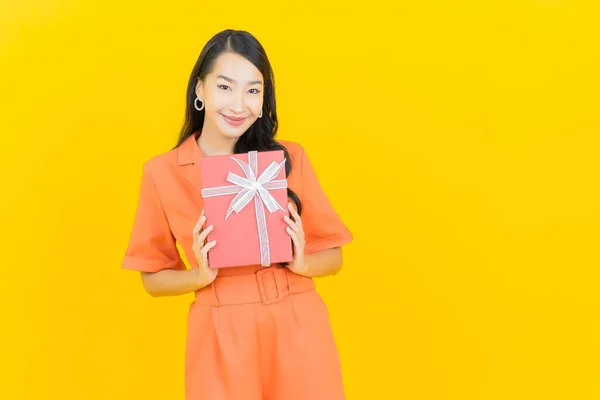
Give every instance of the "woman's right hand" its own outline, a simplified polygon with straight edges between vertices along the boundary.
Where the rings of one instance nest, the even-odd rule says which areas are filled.
[[[208,263],[208,251],[216,245],[216,239],[208,243],[205,242],[208,234],[213,228],[212,224],[204,230],[203,227],[206,221],[203,209],[201,215],[194,228],[193,233],[193,243],[192,248],[196,258],[198,266],[198,274],[199,282],[203,288],[213,282],[217,276],[219,270],[215,268],[209,268]]]

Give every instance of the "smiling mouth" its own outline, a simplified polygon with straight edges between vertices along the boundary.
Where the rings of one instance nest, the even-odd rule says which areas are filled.
[[[242,125],[247,118],[241,118],[229,117],[223,114],[221,114],[223,117],[226,123],[227,123],[231,126],[237,127],[238,126]]]
[[[242,121],[246,119],[246,117],[233,117],[222,114],[225,118],[230,119],[232,121],[237,122]]]

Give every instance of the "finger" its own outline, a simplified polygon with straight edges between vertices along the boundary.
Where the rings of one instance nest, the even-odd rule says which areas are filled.
[[[210,225],[205,229],[198,235],[198,239],[199,243],[204,243],[204,242],[208,235],[213,229],[214,228],[213,225]]]
[[[214,247],[216,244],[216,240],[214,240],[208,243],[202,248],[201,253],[201,254],[206,255],[210,249]]]
[[[289,217],[286,215],[285,214],[284,219],[289,226],[290,227],[295,231],[297,232],[299,229],[298,225]]]
[[[201,215],[193,229],[193,236],[196,237],[206,220],[206,218],[204,215],[204,211],[203,209]]]
[[[287,227],[286,230],[292,239],[293,242],[295,247],[298,249],[300,248],[300,242],[298,237],[296,233],[289,227]]]
[[[284,215],[284,219],[288,224],[297,234],[299,239],[302,241],[304,240],[304,232],[301,223],[295,222],[290,218]]]
[[[192,248],[197,248],[203,245],[204,241],[204,239],[200,239],[199,231],[201,230],[203,222],[201,223],[199,222],[197,227],[194,228],[192,239],[193,239]]]
[[[295,234],[297,238],[297,242],[299,247],[303,247],[305,243],[305,238],[304,233],[302,229],[302,226],[300,226],[299,225],[298,230],[294,231],[294,235]]]
[[[288,207],[293,218],[297,225],[301,226],[302,224],[300,215],[297,212],[293,206],[291,202],[289,202],[288,205]]]

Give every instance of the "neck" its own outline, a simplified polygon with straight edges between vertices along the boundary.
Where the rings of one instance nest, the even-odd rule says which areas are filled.
[[[233,154],[234,147],[238,139],[239,138],[229,138],[209,129],[204,126],[198,139],[197,142],[202,152],[206,156],[212,156],[229,155]]]

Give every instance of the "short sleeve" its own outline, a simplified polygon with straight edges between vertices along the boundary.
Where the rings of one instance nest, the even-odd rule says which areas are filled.
[[[302,203],[302,211],[301,218],[305,235],[305,254],[309,254],[322,250],[341,246],[352,241],[352,235],[339,216],[330,202],[319,182],[313,167],[305,151],[303,149],[300,163],[301,173],[302,189],[300,198]]]
[[[132,270],[151,272],[155,272],[165,269],[186,269],[177,249],[175,239],[171,231],[155,185],[146,163],[143,168],[139,198],[129,242],[122,264],[122,268]]]

